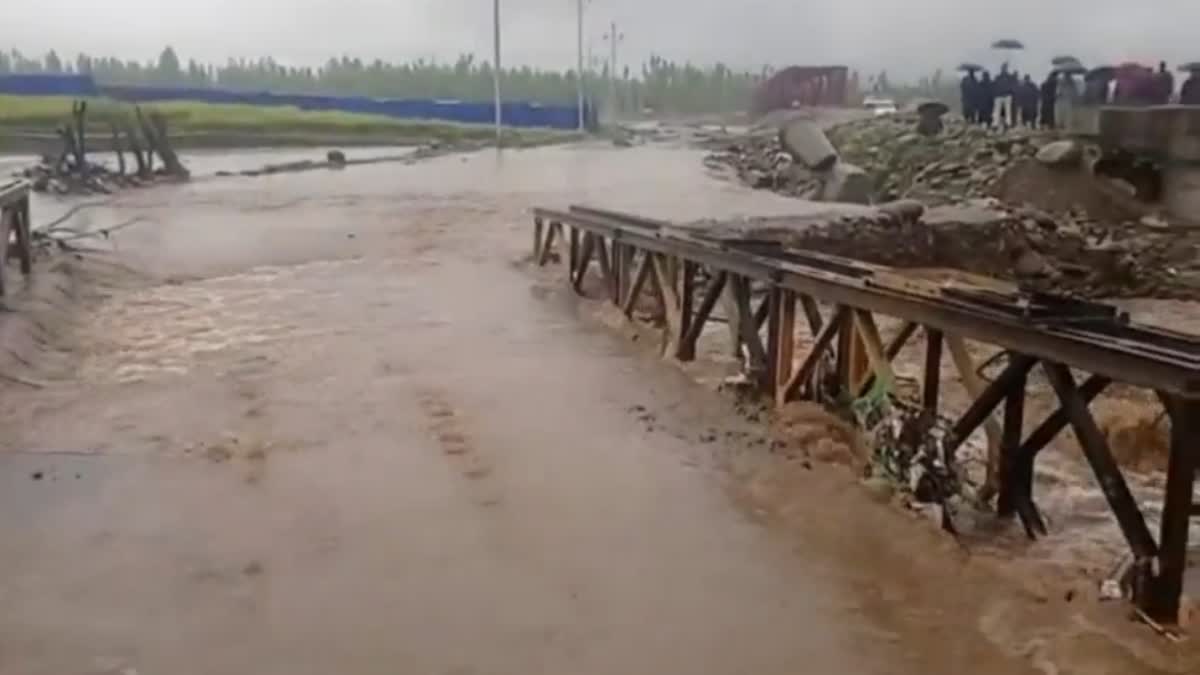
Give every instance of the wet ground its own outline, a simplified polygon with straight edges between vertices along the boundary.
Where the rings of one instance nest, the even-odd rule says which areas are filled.
[[[37,324],[44,330],[19,357],[24,383],[6,385],[0,398],[0,599],[0,673],[737,673],[1187,673],[1186,653],[1164,652],[1139,630],[1045,591],[997,583],[989,565],[971,560],[925,525],[864,498],[842,467],[786,468],[764,481],[754,467],[772,468],[760,429],[676,370],[580,315],[581,306],[561,286],[520,263],[531,243],[527,207],[584,202],[683,219],[723,213],[776,214],[823,208],[706,180],[698,153],[678,149],[578,146],[441,158],[414,166],[388,165],[250,179],[209,179],[121,194],[112,204],[80,212],[79,226],[103,227],[141,216],[145,223],[119,231],[105,260],[132,268],[96,277],[99,290],[64,290],[38,311],[78,318]],[[34,213],[50,218],[66,206],[39,202]]]

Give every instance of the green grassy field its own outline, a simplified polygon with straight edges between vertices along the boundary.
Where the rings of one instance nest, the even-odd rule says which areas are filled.
[[[167,117],[169,133],[179,145],[220,145],[223,138],[234,146],[252,144],[257,136],[270,145],[275,138],[285,143],[291,137],[300,140],[307,137],[319,142],[342,139],[364,143],[401,144],[434,141],[450,142],[492,139],[495,133],[493,127],[420,120],[408,120],[381,116],[331,111],[306,111],[293,107],[275,107],[178,101],[144,104],[141,109],[159,111]],[[0,136],[13,137],[53,133],[55,128],[70,117],[72,97],[37,97],[0,95]],[[88,99],[88,128],[100,138],[109,136],[112,121],[132,113],[131,105],[104,98]],[[511,145],[528,145],[568,139],[572,134],[548,130],[505,129],[505,142]],[[206,137],[209,142],[189,143],[189,137]]]

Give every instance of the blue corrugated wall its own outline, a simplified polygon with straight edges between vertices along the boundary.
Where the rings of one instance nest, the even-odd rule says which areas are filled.
[[[129,102],[146,102],[176,100],[267,106],[293,106],[304,110],[335,111],[381,115],[398,118],[436,120],[473,124],[491,124],[494,120],[494,105],[490,103],[415,99],[407,100],[252,92],[205,88],[116,85],[97,85],[89,75],[1,75],[0,80],[0,94],[84,96],[102,95]],[[556,106],[525,102],[502,102],[502,119],[506,126],[572,129],[577,127],[577,108],[573,106]],[[594,120],[592,111],[587,107],[588,119]]]

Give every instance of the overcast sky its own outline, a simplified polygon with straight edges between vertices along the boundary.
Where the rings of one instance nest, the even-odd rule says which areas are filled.
[[[951,70],[963,59],[994,63],[999,59],[986,47],[995,39],[1012,37],[1024,41],[1030,49],[1016,58],[1019,66],[1041,71],[1049,58],[1067,51],[1089,62],[1200,60],[1199,0],[1045,0],[723,0],[595,0],[587,4],[585,38],[599,58],[608,52],[602,37],[613,19],[625,35],[618,62],[635,64],[652,51],[676,60],[723,61],[742,68],[763,64],[845,64],[871,71],[886,67],[894,79],[928,73],[938,66]],[[0,39],[32,55],[54,47],[67,57],[79,52],[143,59],[155,57],[165,43],[173,45],[182,57],[210,61],[269,55],[288,64],[318,65],[331,55],[349,54],[367,59],[399,60],[423,56],[451,60],[461,51],[491,58],[491,0],[0,0],[5,10]],[[575,53],[575,0],[502,0],[503,60],[507,64],[572,67]]]

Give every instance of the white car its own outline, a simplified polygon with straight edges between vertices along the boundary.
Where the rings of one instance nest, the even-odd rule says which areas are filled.
[[[893,114],[898,110],[896,104],[892,99],[872,97],[864,98],[863,107],[872,112],[875,116],[879,116]]]

